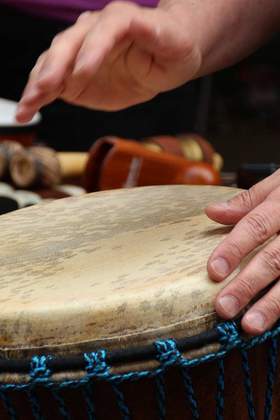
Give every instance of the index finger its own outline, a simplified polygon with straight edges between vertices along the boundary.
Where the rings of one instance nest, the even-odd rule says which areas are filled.
[[[54,39],[49,49],[46,53],[43,64],[38,67],[38,62],[31,73],[32,75],[24,91],[18,107],[17,118],[21,123],[31,119],[38,110],[43,106],[60,96],[61,91],[63,88],[63,83],[74,64],[77,55],[87,32],[93,24],[96,17],[95,14],[87,13],[81,16],[77,21],[75,25],[63,32],[57,35]]]

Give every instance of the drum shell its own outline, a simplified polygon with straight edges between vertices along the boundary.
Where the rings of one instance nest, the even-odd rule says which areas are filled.
[[[2,356],[27,361],[30,370],[30,355],[44,353],[56,356],[55,347],[65,358],[78,353],[82,354],[81,344],[88,343],[86,353],[102,348],[109,349],[113,339],[117,350],[151,344],[156,340],[173,337],[179,339],[178,332],[184,337],[208,333],[213,326],[207,325],[210,315],[214,325],[218,322],[211,303],[218,291],[212,282],[208,281],[204,271],[209,252],[230,230],[222,230],[210,222],[202,212],[207,201],[219,198],[230,199],[238,190],[189,187],[171,187],[149,188],[101,193],[79,199],[79,203],[73,198],[55,202],[45,208],[39,206],[17,212],[2,218],[1,228],[3,250],[2,277],[1,346]],[[227,420],[247,419],[247,409],[244,396],[240,353],[234,351],[227,356],[225,366],[226,377],[225,398]],[[154,395],[154,379],[122,384],[129,406],[136,420],[157,418],[157,411]],[[214,418],[214,407],[218,370],[215,362],[192,368],[195,390],[198,395],[201,418],[209,419]],[[180,374],[171,368],[167,376],[167,420],[189,419],[185,413],[185,397]],[[266,362],[267,356],[261,347],[256,347],[250,355],[256,403],[262,405],[266,380]],[[98,419],[118,419],[115,400],[109,385],[97,383],[93,391]],[[80,390],[65,390],[67,402],[75,418],[82,419],[85,413],[83,397]],[[46,417],[58,418],[56,403],[50,393],[34,389],[42,400]],[[22,395],[18,410],[28,419],[32,418],[26,395]],[[53,274],[55,293],[41,287]],[[77,262],[75,256],[79,256],[81,270],[79,278],[73,275]],[[133,366],[122,363],[118,368],[123,372],[131,372]],[[22,291],[26,272],[26,295],[17,295],[18,289]],[[144,254],[145,271],[136,258]],[[233,335],[224,337],[226,342],[239,336],[235,330]],[[60,382],[64,381],[71,373],[60,373]],[[64,231],[65,236],[60,249],[57,242]],[[97,312],[99,302],[104,303],[107,296],[110,300]],[[63,264],[52,274],[59,257]],[[153,367],[145,361],[140,368],[149,369]],[[194,352],[184,355],[190,359],[197,356]],[[177,261],[179,256],[183,257],[179,265],[170,264]],[[9,383],[15,383],[18,378],[9,377]],[[11,392],[11,398],[16,400],[19,394]],[[153,277],[149,277],[149,267],[153,267]],[[166,294],[167,298],[163,300],[163,291],[167,284]],[[32,248],[25,250],[32,237]],[[104,252],[104,259],[100,258],[100,247]],[[98,285],[102,285],[102,293],[98,295]],[[50,260],[50,267],[40,266]],[[130,322],[133,335],[127,330]],[[95,292],[90,291],[93,280]],[[120,290],[123,277],[126,283]],[[71,215],[71,229],[67,215]],[[95,271],[101,260],[100,271]],[[263,407],[259,407],[258,414],[263,412]],[[204,352],[217,351],[204,348]],[[65,284],[59,293],[58,286]],[[64,310],[68,303],[69,314]],[[110,272],[105,273],[106,266],[110,268]],[[74,254],[64,253],[73,249]],[[122,271],[128,259],[129,265]],[[108,281],[112,270],[112,282]],[[151,288],[153,280],[157,288]],[[49,240],[47,247],[45,231]],[[29,271],[25,268],[29,260]],[[20,307],[26,297],[28,301]],[[72,262],[66,271],[68,261]],[[83,230],[79,230],[83,220]],[[59,249],[65,254],[58,254]],[[33,283],[31,276],[34,269]]]

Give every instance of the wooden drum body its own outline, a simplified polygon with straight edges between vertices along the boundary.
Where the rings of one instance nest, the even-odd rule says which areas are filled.
[[[149,420],[157,419],[178,420],[195,418],[208,419],[244,420],[248,418],[247,401],[252,414],[253,409],[250,399],[252,382],[255,418],[262,418],[263,407],[270,404],[270,394],[265,398],[267,363],[266,344],[255,346],[249,353],[249,366],[244,345],[249,345],[240,333],[238,324],[218,321],[212,304],[216,294],[232,277],[224,283],[214,283],[207,277],[206,262],[211,252],[230,230],[209,220],[204,213],[204,208],[208,202],[231,198],[238,190],[221,187],[161,186],[93,193],[79,198],[68,198],[18,211],[0,218],[1,239],[0,270],[1,295],[0,300],[0,395],[2,403],[3,418],[11,418],[14,411],[18,411],[20,419],[41,418],[93,419],[116,420],[120,419]],[[275,374],[276,343],[275,338],[268,345],[270,352],[270,377]],[[274,402],[277,410],[278,395],[274,395]],[[277,337],[277,329],[268,338]],[[219,403],[215,404],[216,393]]]

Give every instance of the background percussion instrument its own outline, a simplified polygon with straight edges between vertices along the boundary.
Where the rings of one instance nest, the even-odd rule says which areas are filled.
[[[215,151],[213,147],[206,139],[199,135],[194,133],[188,133],[175,136],[157,136],[151,137],[144,139],[144,143],[152,150],[162,150],[175,155],[179,156],[184,157],[189,160],[197,162],[206,162],[210,164],[219,172],[222,168],[223,164],[223,160],[220,154]]]
[[[73,152],[57,152],[52,149],[38,145],[24,149],[19,144],[6,142],[0,145],[0,178],[9,176],[14,185],[19,188],[50,188],[59,184],[63,180],[80,184],[83,178],[88,191],[122,187],[131,185],[130,179],[132,175],[130,165],[134,171],[135,162],[141,160],[141,180],[134,180],[134,186],[143,185],[182,183],[191,184],[219,184],[219,172],[222,166],[222,159],[206,140],[196,135],[185,135],[183,139],[172,136],[161,136],[148,138],[141,143],[114,137],[107,137],[98,140],[91,149],[89,153]],[[128,161],[124,174],[119,175],[120,169],[123,165],[124,160]],[[109,151],[109,144],[111,149],[107,156],[105,150]]]
[[[20,124],[16,122],[15,118],[17,103],[0,97],[0,140],[11,140],[16,141],[26,146],[30,146],[36,138],[38,129],[41,121],[41,117],[40,113],[36,113],[31,122],[26,124]]]
[[[219,174],[209,163],[203,162],[196,162],[190,161],[183,157],[163,151],[159,153],[136,142],[121,139],[114,137],[105,137],[98,140],[92,147],[85,171],[84,180],[85,187],[88,192],[118,188],[152,185],[177,184],[200,184],[217,185],[221,182]]]
[[[251,340],[242,334],[238,322],[227,322],[217,319],[213,304],[216,293],[231,279],[234,274],[223,283],[211,282],[207,275],[206,263],[210,253],[230,231],[230,227],[223,227],[208,219],[204,213],[204,208],[209,202],[231,198],[240,190],[221,187],[180,185],[116,190],[63,199],[11,213],[0,218],[1,242],[0,282],[1,286],[0,311],[0,394],[2,418],[51,418],[116,420],[120,419],[151,420],[213,419],[242,420],[261,417],[265,406],[265,419],[277,420],[279,411],[279,393],[278,374],[276,370],[278,325],[264,336]],[[249,254],[235,273],[251,259]],[[273,388],[276,392],[271,400]],[[268,358],[265,341],[268,345]]]
[[[0,143],[0,179],[9,179],[9,166],[11,157],[17,152],[23,150],[24,150],[21,144],[17,142],[8,140],[5,140]]]

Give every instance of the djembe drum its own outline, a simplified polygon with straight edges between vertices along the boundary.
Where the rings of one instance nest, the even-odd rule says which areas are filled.
[[[238,190],[223,187],[161,186],[94,193],[77,198],[67,198],[51,203],[17,211],[0,218],[1,241],[0,274],[1,291],[0,302],[0,375],[1,419],[69,419],[142,420],[223,419],[234,420],[279,418],[279,392],[277,384],[277,346],[278,326],[261,337],[249,338],[242,334],[238,321],[226,322],[217,319],[213,307],[213,299],[224,284],[212,283],[207,276],[206,263],[210,253],[229,231],[229,227],[222,227],[207,218],[202,210],[209,201],[231,198]],[[272,399],[273,388],[277,391]]]

